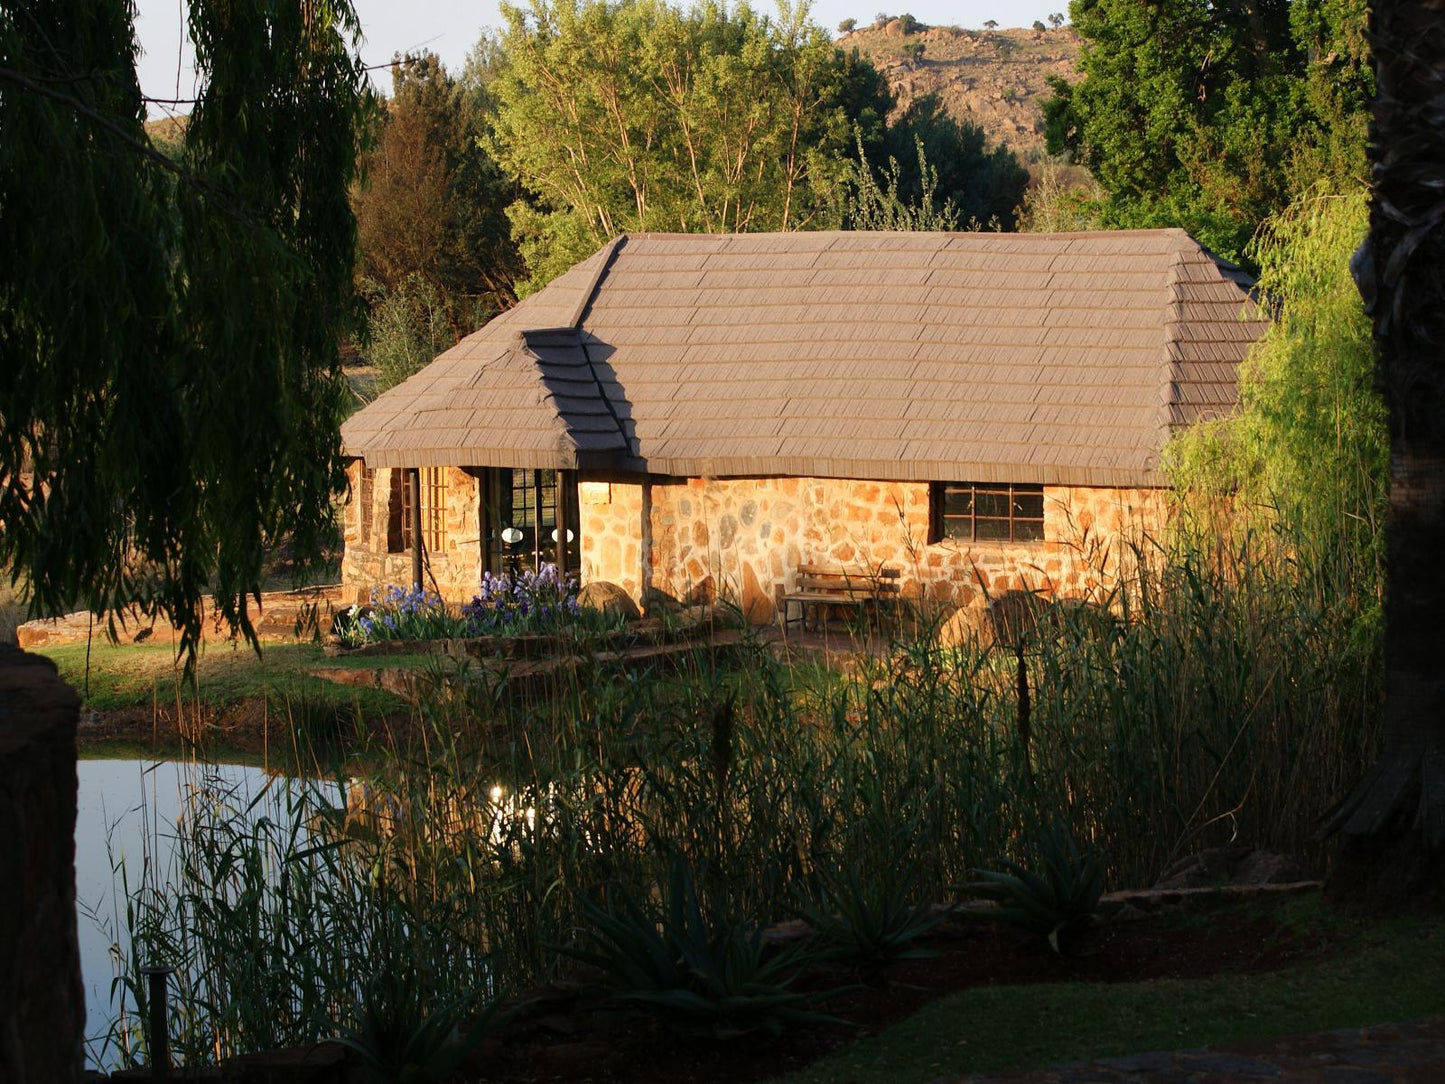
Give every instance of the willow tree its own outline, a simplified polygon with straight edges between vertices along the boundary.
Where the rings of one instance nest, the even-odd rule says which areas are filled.
[[[1386,535],[1385,656],[1386,689],[1384,746],[1376,764],[1325,824],[1346,834],[1336,886],[1345,893],[1360,887],[1375,897],[1445,899],[1445,573],[1440,551],[1445,535],[1445,242],[1445,12],[1440,5],[1380,0],[1372,10],[1371,42],[1376,58],[1377,93],[1369,143],[1374,176],[1369,237],[1354,265],[1374,327],[1377,355],[1376,381],[1385,401],[1390,448],[1390,491]]]
[[[189,0],[188,22],[199,69],[199,88],[178,155],[163,155],[144,134],[145,104],[135,74],[133,6],[123,0],[35,0],[0,7],[0,313],[0,564],[26,585],[32,611],[57,612],[82,604],[105,612],[131,605],[175,621],[189,650],[199,641],[203,595],[214,593],[219,616],[250,637],[247,599],[257,594],[264,553],[284,539],[303,557],[316,554],[331,529],[330,499],[343,483],[337,431],[345,399],[337,342],[358,314],[351,289],[356,226],[347,200],[368,100],[364,71],[354,53],[359,28],[347,0]]]

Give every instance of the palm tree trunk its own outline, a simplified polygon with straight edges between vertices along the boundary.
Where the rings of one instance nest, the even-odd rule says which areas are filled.
[[[1377,349],[1376,384],[1387,406],[1390,443],[1390,515],[1386,526],[1385,739],[1379,761],[1322,825],[1323,833],[1339,831],[1344,837],[1330,887],[1335,897],[1397,903],[1445,896],[1445,0],[1377,0],[1371,11],[1371,39],[1377,66],[1377,93],[1371,132],[1373,191],[1369,240],[1355,259],[1355,271],[1373,322]]]

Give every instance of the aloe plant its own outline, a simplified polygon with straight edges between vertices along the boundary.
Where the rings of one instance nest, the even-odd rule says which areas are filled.
[[[682,861],[673,860],[663,909],[653,911],[623,892],[614,910],[587,900],[582,903],[587,945],[564,950],[572,957],[597,967],[618,998],[654,1009],[679,1034],[729,1039],[760,1032],[776,1037],[788,1026],[838,1022],[812,1008],[821,995],[791,990],[793,980],[810,955],[807,946],[799,943],[775,952],[769,950],[760,927],[732,920],[710,922],[704,917],[690,871]]]
[[[975,870],[969,888],[974,895],[999,902],[1000,907],[991,917],[1043,935],[1055,953],[1062,954],[1062,937],[1117,909],[1117,904],[1103,902],[1104,860],[1095,849],[1081,850],[1067,824],[1057,818],[1038,835],[1036,867],[1033,871],[1005,858],[1000,861],[1005,871]]]

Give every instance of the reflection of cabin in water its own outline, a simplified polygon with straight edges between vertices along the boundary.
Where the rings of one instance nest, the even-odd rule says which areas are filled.
[[[378,583],[409,583],[418,552],[447,597],[468,598],[483,571],[556,560],[556,537],[570,538],[565,563],[585,581],[612,580],[637,597],[652,587],[680,597],[708,588],[730,591],[762,620],[807,563],[899,568],[904,591],[967,604],[982,589],[1080,590],[1093,574],[1079,555],[1078,537],[1108,540],[1162,514],[1160,451],[1174,428],[1233,408],[1237,366],[1264,325],[1249,309],[1248,279],[1179,230],[1081,234],[801,233],[773,235],[636,235],[619,238],[359,412],[342,427],[352,480],[343,575],[359,596]]]

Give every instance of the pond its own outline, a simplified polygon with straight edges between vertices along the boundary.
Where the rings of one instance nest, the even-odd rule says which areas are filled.
[[[259,767],[238,764],[202,765],[187,761],[128,759],[81,759],[77,766],[79,786],[76,831],[76,886],[78,938],[86,1003],[87,1060],[94,1067],[107,1068],[115,1061],[104,1048],[104,1039],[117,1008],[110,989],[116,970],[113,952],[124,953],[125,901],[121,895],[122,869],[132,888],[139,883],[147,865],[164,870],[168,867],[185,789],[207,778],[252,797],[278,778]]]

